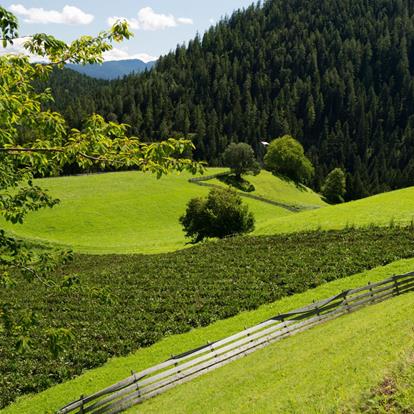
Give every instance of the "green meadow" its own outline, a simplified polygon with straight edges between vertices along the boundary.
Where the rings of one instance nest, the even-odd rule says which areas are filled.
[[[172,174],[157,180],[153,175],[136,172],[119,172],[113,173],[43,179],[38,180],[38,184],[49,190],[51,194],[61,200],[60,204],[52,209],[38,211],[30,214],[23,225],[1,224],[4,228],[14,233],[20,237],[57,244],[73,248],[76,251],[88,253],[157,253],[185,248],[187,241],[178,220],[185,210],[187,202],[194,197],[203,196],[208,193],[208,188],[189,183],[190,174]],[[272,218],[293,214],[289,210],[251,199],[245,199],[260,226]],[[295,186],[291,185],[294,192]],[[301,190],[296,190],[299,195]]]
[[[268,171],[262,170],[260,174],[256,176],[252,175],[247,175],[243,178],[250,183],[254,188],[254,190],[248,193],[257,196],[265,198],[269,200],[278,202],[304,209],[315,209],[328,205],[322,200],[321,196],[305,186],[299,185],[295,185],[293,182],[286,180],[274,175]],[[217,178],[210,180],[207,183],[218,185],[225,187],[225,184]]]
[[[113,173],[43,179],[37,183],[50,190],[51,194],[60,199],[61,203],[54,208],[31,213],[23,225],[12,225],[2,222],[2,227],[20,237],[69,247],[78,252],[96,254],[119,253],[160,253],[173,251],[188,247],[184,234],[178,220],[185,210],[186,203],[193,197],[207,195],[209,188],[188,182],[190,175],[186,173],[169,175],[158,180],[151,175],[134,172]],[[409,224],[414,218],[414,187],[382,194],[360,200],[333,206],[326,205],[319,195],[304,187],[299,187],[263,171],[259,176],[246,176],[256,189],[252,194],[294,206],[316,209],[294,213],[284,208],[249,198],[243,198],[256,217],[256,228],[252,235],[266,235],[322,229],[326,230],[357,226],[400,224]],[[208,169],[207,174],[222,172],[224,169]],[[207,183],[225,185],[215,179]]]
[[[373,225],[386,225],[393,224],[403,225],[410,224],[414,218],[414,187],[410,187],[405,189],[384,193],[363,199],[333,206],[329,206],[316,210],[302,212],[288,217],[273,218],[264,223],[259,223],[254,234],[268,234],[285,233],[305,231],[320,229],[324,230],[331,229],[338,229],[355,226],[359,227]]]

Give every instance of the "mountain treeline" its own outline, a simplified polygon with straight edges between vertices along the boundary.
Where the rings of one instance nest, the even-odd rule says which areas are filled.
[[[105,89],[110,90],[109,85],[109,81],[97,79],[79,73],[68,68],[62,69],[54,69],[48,79],[47,84],[42,83],[36,84],[36,89],[41,90],[46,86],[51,88],[54,102],[45,104],[53,109],[60,111],[64,116],[70,127],[75,128],[80,128],[84,120],[92,113],[103,112],[98,110],[98,106],[102,104],[102,95]]]
[[[133,73],[137,74],[150,69],[154,66],[155,62],[146,63],[137,59],[127,59],[129,60],[107,61],[102,64],[90,64],[86,65],[72,64],[67,64],[66,67],[84,75],[99,79],[111,80],[123,77]]]
[[[80,97],[73,88],[70,101],[59,102],[62,88],[56,90],[56,100],[72,125],[78,125],[85,112],[95,110],[110,119],[128,123],[132,126],[132,133],[146,140],[158,140],[174,135],[192,136],[196,147],[195,157],[219,165],[221,155],[229,143],[242,141],[251,144],[260,160],[266,148],[260,143],[289,133],[303,144],[316,169],[314,188],[319,189],[324,178],[336,166],[348,171],[348,200],[400,187],[414,185],[414,41],[414,2],[403,0],[271,0],[237,11],[206,32],[161,58],[153,71],[90,88],[76,85],[85,97]]]

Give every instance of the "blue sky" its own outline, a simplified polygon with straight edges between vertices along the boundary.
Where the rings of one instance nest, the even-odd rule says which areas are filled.
[[[109,27],[109,23],[115,18],[127,18],[136,36],[131,40],[115,46],[116,48],[106,56],[106,60],[112,60],[128,58],[141,58],[146,61],[168,52],[177,45],[194,37],[197,32],[202,33],[222,16],[231,14],[233,10],[248,6],[254,1],[250,0],[209,0],[205,1],[177,0],[172,1],[152,0],[118,0],[114,1],[84,0],[56,0],[52,1],[15,0],[0,3],[2,6],[14,12],[19,19],[21,35],[28,35],[39,32],[46,32],[66,41],[70,41],[82,34],[93,34]],[[16,44],[16,50],[20,45]]]

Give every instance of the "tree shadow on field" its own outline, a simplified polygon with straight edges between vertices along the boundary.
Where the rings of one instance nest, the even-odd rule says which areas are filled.
[[[242,177],[238,178],[233,174],[227,174],[229,175],[220,176],[216,178],[223,183],[235,188],[243,192],[251,192],[255,191],[255,186],[247,180]]]
[[[295,186],[298,190],[304,192],[308,191],[308,188],[304,185],[301,183],[297,182],[286,176],[280,174],[272,173],[272,175],[276,177],[289,184],[291,184]]]

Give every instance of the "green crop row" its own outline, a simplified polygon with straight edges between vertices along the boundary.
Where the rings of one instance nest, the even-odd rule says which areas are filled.
[[[194,327],[203,326],[286,296],[301,292],[326,282],[405,258],[414,257],[414,232],[411,227],[395,228],[371,228],[262,237],[234,238],[200,245],[190,249],[164,255],[96,256],[76,255],[73,262],[52,276],[57,281],[68,275],[76,274],[78,283],[62,290],[51,289],[38,282],[29,284],[22,282],[15,287],[0,291],[0,301],[6,301],[17,310],[28,308],[33,309],[39,316],[39,331],[49,326],[70,328],[75,336],[72,347],[55,360],[46,350],[45,338],[39,333],[32,349],[23,355],[17,354],[11,340],[0,332],[0,407],[7,405],[20,395],[41,390],[79,374],[85,370],[101,365],[111,356],[127,354],[136,349],[150,345],[167,335],[185,332]]]

